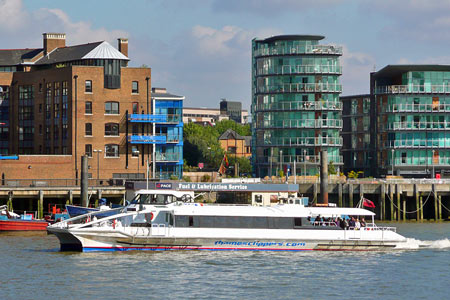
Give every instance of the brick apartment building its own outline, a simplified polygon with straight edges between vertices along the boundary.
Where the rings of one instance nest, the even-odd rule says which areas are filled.
[[[145,163],[148,159],[151,165],[153,144],[145,146],[139,141],[132,142],[128,134],[132,132],[127,123],[133,122],[128,115],[139,114],[145,116],[133,134],[142,136],[142,140],[151,140],[154,118],[150,117],[152,108],[150,96],[151,92],[151,68],[128,68],[128,39],[118,39],[118,50],[105,41],[71,46],[65,44],[65,34],[55,33],[43,33],[43,48],[0,50],[0,157],[18,155],[18,160],[0,160],[0,172],[3,179],[80,178],[81,156],[85,154],[89,155],[89,171],[93,178],[108,178],[143,177],[138,175],[138,164],[140,164],[140,174],[145,172]]]

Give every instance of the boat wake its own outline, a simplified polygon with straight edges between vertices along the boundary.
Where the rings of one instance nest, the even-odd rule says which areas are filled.
[[[429,241],[423,241],[412,238],[407,238],[406,242],[404,243],[398,244],[395,249],[401,249],[399,250],[408,249],[424,249],[422,248],[431,249],[450,249],[450,241],[448,238],[439,240]]]

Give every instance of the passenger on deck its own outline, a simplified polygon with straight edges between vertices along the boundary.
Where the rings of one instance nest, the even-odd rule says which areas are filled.
[[[322,223],[322,219],[320,215],[318,215],[315,219],[314,226],[320,226]]]
[[[358,218],[356,218],[355,225],[355,230],[360,230],[361,226],[361,224]]]
[[[340,227],[341,227],[341,224],[342,220],[339,216],[338,218],[336,218],[335,222],[335,226]]]
[[[341,226],[340,227],[345,230],[346,229],[348,228],[348,223],[346,219],[344,218],[341,223]]]
[[[349,226],[352,230],[355,226],[355,219],[356,218],[352,217],[351,218],[349,221]]]
[[[361,225],[361,227],[366,227],[366,225],[367,225],[365,220],[363,216],[361,219],[361,223],[360,221]]]

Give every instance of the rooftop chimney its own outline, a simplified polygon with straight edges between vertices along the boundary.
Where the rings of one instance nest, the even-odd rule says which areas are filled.
[[[43,33],[43,43],[44,55],[46,55],[56,48],[65,47],[66,37],[67,36],[63,33]]]
[[[128,39],[126,38],[118,38],[118,49],[121,53],[127,57],[128,57]]]

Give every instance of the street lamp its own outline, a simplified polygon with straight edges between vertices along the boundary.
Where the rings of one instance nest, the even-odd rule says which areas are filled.
[[[282,157],[282,155],[283,151],[281,149],[280,152],[280,171],[279,173],[280,175],[283,170]]]
[[[97,150],[93,150],[94,153],[97,153],[97,180],[99,180],[99,154],[103,151],[99,149]]]
[[[392,156],[392,163],[391,161],[392,169],[392,176],[394,176],[394,149],[391,150]]]

